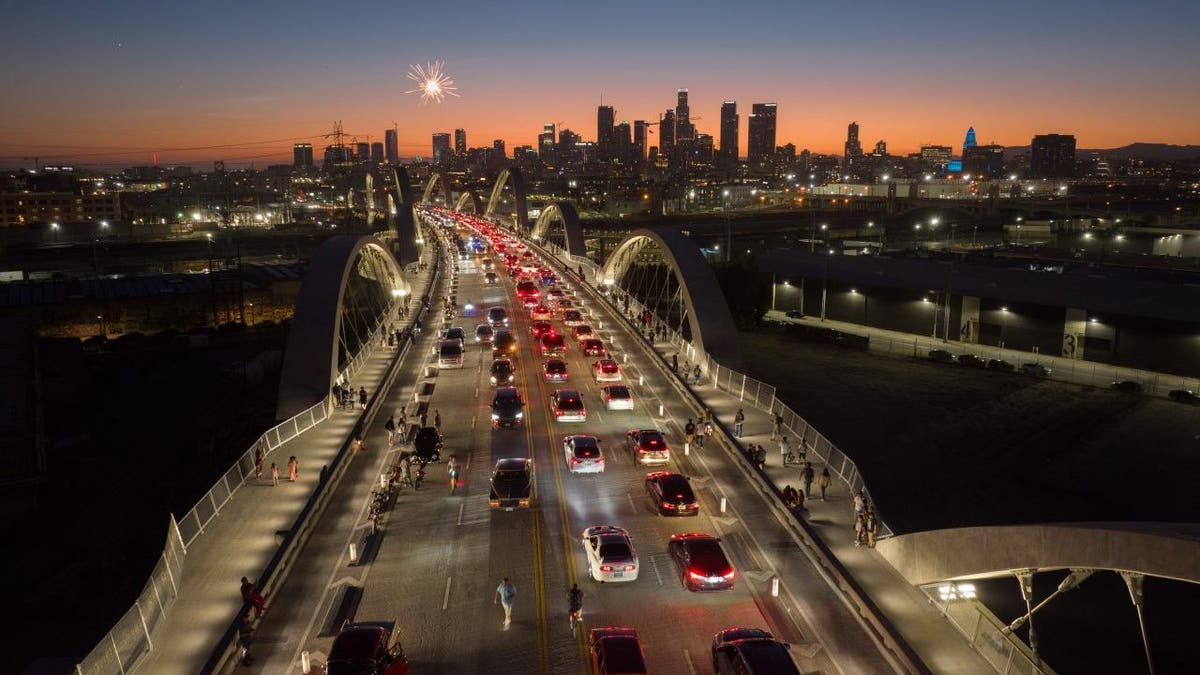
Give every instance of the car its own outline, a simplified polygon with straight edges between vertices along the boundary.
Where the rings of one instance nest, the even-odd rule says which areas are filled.
[[[540,303],[530,308],[531,318],[535,320],[543,320],[547,321],[553,319],[554,315],[551,309]]]
[[[1039,377],[1048,377],[1053,371],[1040,363],[1029,362],[1021,365],[1020,368],[1021,373],[1028,375]]]
[[[509,385],[513,383],[515,379],[515,371],[511,359],[503,358],[493,360],[489,370],[491,385]]]
[[[567,295],[564,289],[556,288],[548,291],[547,294],[547,298],[552,302],[556,303],[561,300],[566,299]]]
[[[593,377],[596,382],[618,382],[622,380],[622,373],[618,364],[613,359],[600,359],[592,363],[592,371]]]
[[[601,357],[606,356],[606,351],[602,341],[594,338],[587,338],[580,342],[581,350],[585,356]]]
[[[657,429],[634,429],[627,432],[626,436],[627,446],[637,463],[645,465],[659,465],[668,463],[670,456],[670,449],[662,432]]]
[[[499,283],[499,279],[496,273],[490,271],[485,273],[484,278],[484,283],[488,285],[495,285]]]
[[[494,269],[494,263],[492,259],[488,258],[483,258],[480,262],[481,268],[486,271],[490,271]]]
[[[531,458],[505,458],[497,461],[491,476],[489,502],[490,508],[512,511],[518,508],[530,508],[533,502],[533,463]]]
[[[446,340],[456,340],[465,348],[466,338],[465,328],[458,326],[454,326],[442,331],[441,339]]]
[[[632,628],[619,627],[593,628],[589,633],[589,651],[593,667],[591,671],[597,675],[644,675],[647,671],[645,664],[645,656],[636,630]]]
[[[544,333],[539,341],[539,346],[542,356],[565,356],[566,352],[566,346],[564,338],[561,334],[555,333]]]
[[[593,330],[590,325],[582,324],[573,327],[572,332],[574,339],[579,340],[586,339],[592,337],[594,334]]]
[[[960,365],[977,368],[986,368],[986,360],[973,354],[964,354],[957,357],[957,363]]]
[[[434,346],[434,351],[437,357],[438,367],[442,369],[462,368],[464,364],[464,348],[461,340],[454,339],[438,340]]]
[[[646,492],[658,513],[665,516],[695,516],[699,514],[700,505],[697,498],[690,485],[690,478],[684,475],[666,471],[657,471],[646,474],[644,483]]]
[[[479,344],[491,344],[494,336],[494,331],[491,325],[486,323],[477,325],[475,332],[475,342]]]
[[[493,428],[514,427],[522,425],[524,421],[523,408],[525,404],[517,389],[511,386],[497,387],[491,406],[491,424]]]
[[[587,435],[572,435],[563,437],[563,446],[566,464],[571,473],[602,473],[605,468],[605,461],[599,445],[599,441],[596,437]]]
[[[668,552],[676,564],[682,583],[686,589],[693,592],[732,589],[737,574],[720,545],[720,539],[704,533],[673,534],[668,544]]]
[[[1139,394],[1143,392],[1143,388],[1141,384],[1132,380],[1122,380],[1120,381],[1116,381],[1110,384],[1110,390],[1126,393]]]
[[[545,381],[550,382],[566,382],[568,379],[568,370],[566,362],[560,359],[549,359],[543,365],[543,376]]]
[[[939,349],[929,351],[928,355],[930,360],[941,363],[956,363],[958,359],[950,351]]]
[[[541,294],[535,283],[530,280],[522,280],[517,283],[516,292],[517,296],[525,302],[532,300],[536,301],[540,298]]]
[[[1168,396],[1171,400],[1182,403],[1193,405],[1200,405],[1200,395],[1193,391],[1182,389],[1176,389],[1169,392]]]
[[[487,310],[487,317],[490,324],[494,327],[504,327],[508,325],[509,321],[507,310],[502,307],[492,307]]]
[[[553,324],[548,321],[542,320],[536,320],[531,322],[530,329],[531,334],[534,339],[539,339],[544,335],[548,333],[552,334],[556,332]]]
[[[423,427],[418,429],[414,437],[412,455],[426,462],[438,462],[440,458],[440,451],[443,446],[442,435],[436,427]]]
[[[576,309],[570,309],[562,312],[562,320],[566,326],[576,326],[583,325],[585,320],[581,312]]]
[[[578,311],[578,307],[572,299],[568,298],[563,298],[565,299],[558,300],[556,304],[556,308],[559,313],[564,314],[569,311]]]
[[[764,629],[734,627],[722,630],[714,636],[711,651],[713,670],[718,675],[742,675],[752,673],[767,673],[782,675],[800,675],[801,671],[797,667],[789,652],[789,646]]]
[[[1001,359],[989,359],[986,363],[986,368],[990,370],[1001,372],[1007,372],[1011,373],[1016,371],[1015,366],[1011,363]]]
[[[329,675],[405,675],[409,672],[408,661],[400,644],[396,638],[395,621],[378,621],[346,623],[336,637],[325,660],[325,672]]]
[[[636,581],[639,569],[637,554],[627,531],[621,527],[609,525],[587,527],[582,534],[582,542],[588,561],[589,576],[599,583]]]
[[[581,396],[576,390],[569,389],[555,390],[550,397],[550,408],[555,419],[561,422],[585,422],[587,418],[587,412]]]
[[[785,313],[785,317],[792,319],[801,319],[805,318],[804,313],[798,310],[790,310]]]
[[[493,338],[492,345],[493,358],[509,357],[515,355],[517,351],[517,345],[516,338],[507,330],[501,329],[495,331]]]
[[[632,410],[634,406],[633,397],[628,387],[623,385],[611,385],[601,388],[601,396],[608,410]]]

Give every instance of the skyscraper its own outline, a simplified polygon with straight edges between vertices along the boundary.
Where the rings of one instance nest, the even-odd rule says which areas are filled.
[[[370,160],[370,144],[365,142],[360,142],[356,144],[356,160],[359,162],[366,162]]]
[[[622,120],[614,129],[612,144],[612,158],[624,165],[628,166],[634,163],[632,136],[631,132],[632,128],[629,122]]]
[[[747,157],[750,164],[760,164],[768,160],[773,154],[775,150],[777,110],[776,103],[754,103],[748,121],[748,148]]]
[[[467,151],[467,144],[466,133],[464,129],[460,128],[454,130],[454,151],[457,156],[465,156]]]
[[[371,144],[370,151],[371,161],[375,163],[382,163],[384,159],[384,144],[380,142],[374,142]]]
[[[949,146],[935,145],[922,145],[920,151],[921,161],[925,168],[937,171],[944,171],[952,158],[952,148]]]
[[[694,128],[690,121],[689,93],[687,88],[680,88],[677,93],[677,105],[675,109],[676,130],[674,136],[676,144],[683,141],[691,140],[695,136]]]
[[[313,166],[313,151],[311,143],[296,143],[293,148],[294,156],[293,166],[307,168]]]
[[[389,129],[385,131],[385,158],[388,163],[395,164],[399,164],[398,149],[398,142],[397,131],[394,129]]]
[[[432,137],[432,153],[433,163],[439,165],[444,165],[448,163],[451,155],[450,144],[450,133],[434,133]]]
[[[736,101],[731,101],[722,102],[720,117],[720,165],[727,167],[736,165],[739,157],[738,134],[739,120]]]
[[[632,152],[635,165],[639,165],[644,162],[646,158],[648,125],[646,121],[642,120],[635,120],[633,126],[633,137]]]
[[[502,158],[506,158],[506,145],[504,139],[495,139],[492,146],[493,150],[493,155]]]
[[[674,111],[669,109],[664,114],[659,124],[659,154],[668,157],[672,156],[674,151],[675,141],[676,120]]]
[[[611,162],[614,158],[614,110],[612,106],[599,105],[597,112],[597,146],[600,162]]]
[[[1035,177],[1072,177],[1075,173],[1075,162],[1076,140],[1073,135],[1049,134],[1033,136],[1031,145],[1030,160],[1031,174]]]
[[[844,157],[850,161],[863,155],[862,147],[859,138],[859,127],[857,122],[851,122],[848,127],[847,139],[844,146]]]
[[[556,161],[555,155],[557,142],[555,125],[548,123],[544,125],[543,131],[538,137],[538,153],[540,161],[544,164],[549,165],[555,165]]]
[[[963,172],[977,178],[995,178],[1002,175],[1004,166],[1004,146],[993,144],[986,145],[964,146],[962,153],[962,168]]]
[[[963,145],[963,148],[976,147],[977,145],[975,129],[971,125],[967,130]]]

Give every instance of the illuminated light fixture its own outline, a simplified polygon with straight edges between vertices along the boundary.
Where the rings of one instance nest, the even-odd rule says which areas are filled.
[[[976,591],[973,584],[965,583],[959,584],[943,584],[938,587],[938,592],[939,596],[942,601],[958,600],[971,600],[976,598]]]

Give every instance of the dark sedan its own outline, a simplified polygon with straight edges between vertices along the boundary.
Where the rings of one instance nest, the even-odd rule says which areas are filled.
[[[691,487],[687,476],[667,471],[660,471],[647,474],[645,478],[645,489],[656,510],[663,516],[696,516],[699,512],[699,503]]]
[[[518,508],[529,508],[532,502],[533,474],[532,460],[528,458],[507,458],[498,460],[492,473],[489,503],[490,508],[511,511]]]
[[[668,545],[668,550],[678,569],[682,583],[686,589],[694,592],[716,590],[728,590],[733,588],[736,572],[723,551],[718,538],[702,533],[673,534]]]

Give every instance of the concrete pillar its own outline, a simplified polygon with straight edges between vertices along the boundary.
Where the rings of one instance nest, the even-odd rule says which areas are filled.
[[[1067,308],[1065,311],[1061,357],[1082,360],[1084,355],[1084,341],[1087,324],[1087,313],[1085,309]]]
[[[962,298],[959,332],[958,340],[964,343],[977,344],[979,340],[980,324],[980,302],[978,297],[964,296]]]

